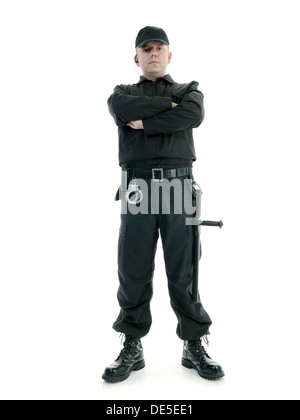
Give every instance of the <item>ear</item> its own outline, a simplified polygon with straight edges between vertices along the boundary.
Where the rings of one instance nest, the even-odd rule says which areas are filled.
[[[172,54],[170,51],[168,54],[168,64],[170,64],[172,58]]]
[[[134,57],[134,60],[138,68],[139,66],[140,68],[139,61],[137,53]]]

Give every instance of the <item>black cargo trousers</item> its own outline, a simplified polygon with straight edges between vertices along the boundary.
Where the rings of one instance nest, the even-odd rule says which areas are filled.
[[[144,195],[144,200],[140,205],[128,204],[123,195],[122,202],[121,223],[119,232],[118,253],[118,264],[119,286],[117,297],[121,310],[113,326],[116,331],[141,338],[149,332],[152,322],[150,303],[153,293],[153,280],[157,242],[160,233],[162,242],[170,301],[178,321],[177,334],[182,340],[194,340],[208,334],[211,323],[211,319],[201,303],[199,293],[197,303],[192,303],[193,255],[193,226],[185,224],[187,216],[184,205],[184,180],[190,176],[184,176],[175,179],[182,185],[182,189],[169,187],[170,179],[157,184],[151,179],[137,180]],[[178,210],[178,199],[182,204],[182,211]]]

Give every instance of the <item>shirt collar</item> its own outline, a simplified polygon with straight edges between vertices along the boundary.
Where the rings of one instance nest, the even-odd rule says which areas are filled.
[[[163,79],[172,84],[176,83],[174,81],[168,73],[167,75],[166,75],[162,77],[157,79],[158,82],[160,80]],[[144,76],[140,76],[140,79],[138,83],[137,83],[138,85],[145,81],[149,80],[150,79],[146,79]]]

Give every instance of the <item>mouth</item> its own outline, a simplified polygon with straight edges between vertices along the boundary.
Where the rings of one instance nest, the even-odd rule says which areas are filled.
[[[149,64],[160,63],[157,61],[151,61]]]

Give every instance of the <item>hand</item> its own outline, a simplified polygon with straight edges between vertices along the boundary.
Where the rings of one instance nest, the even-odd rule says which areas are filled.
[[[136,121],[130,121],[127,125],[133,129],[140,130],[140,129],[144,129],[143,122],[142,120],[138,120]]]
[[[172,108],[176,107],[177,105],[178,107],[178,104],[173,102],[172,103]]]

